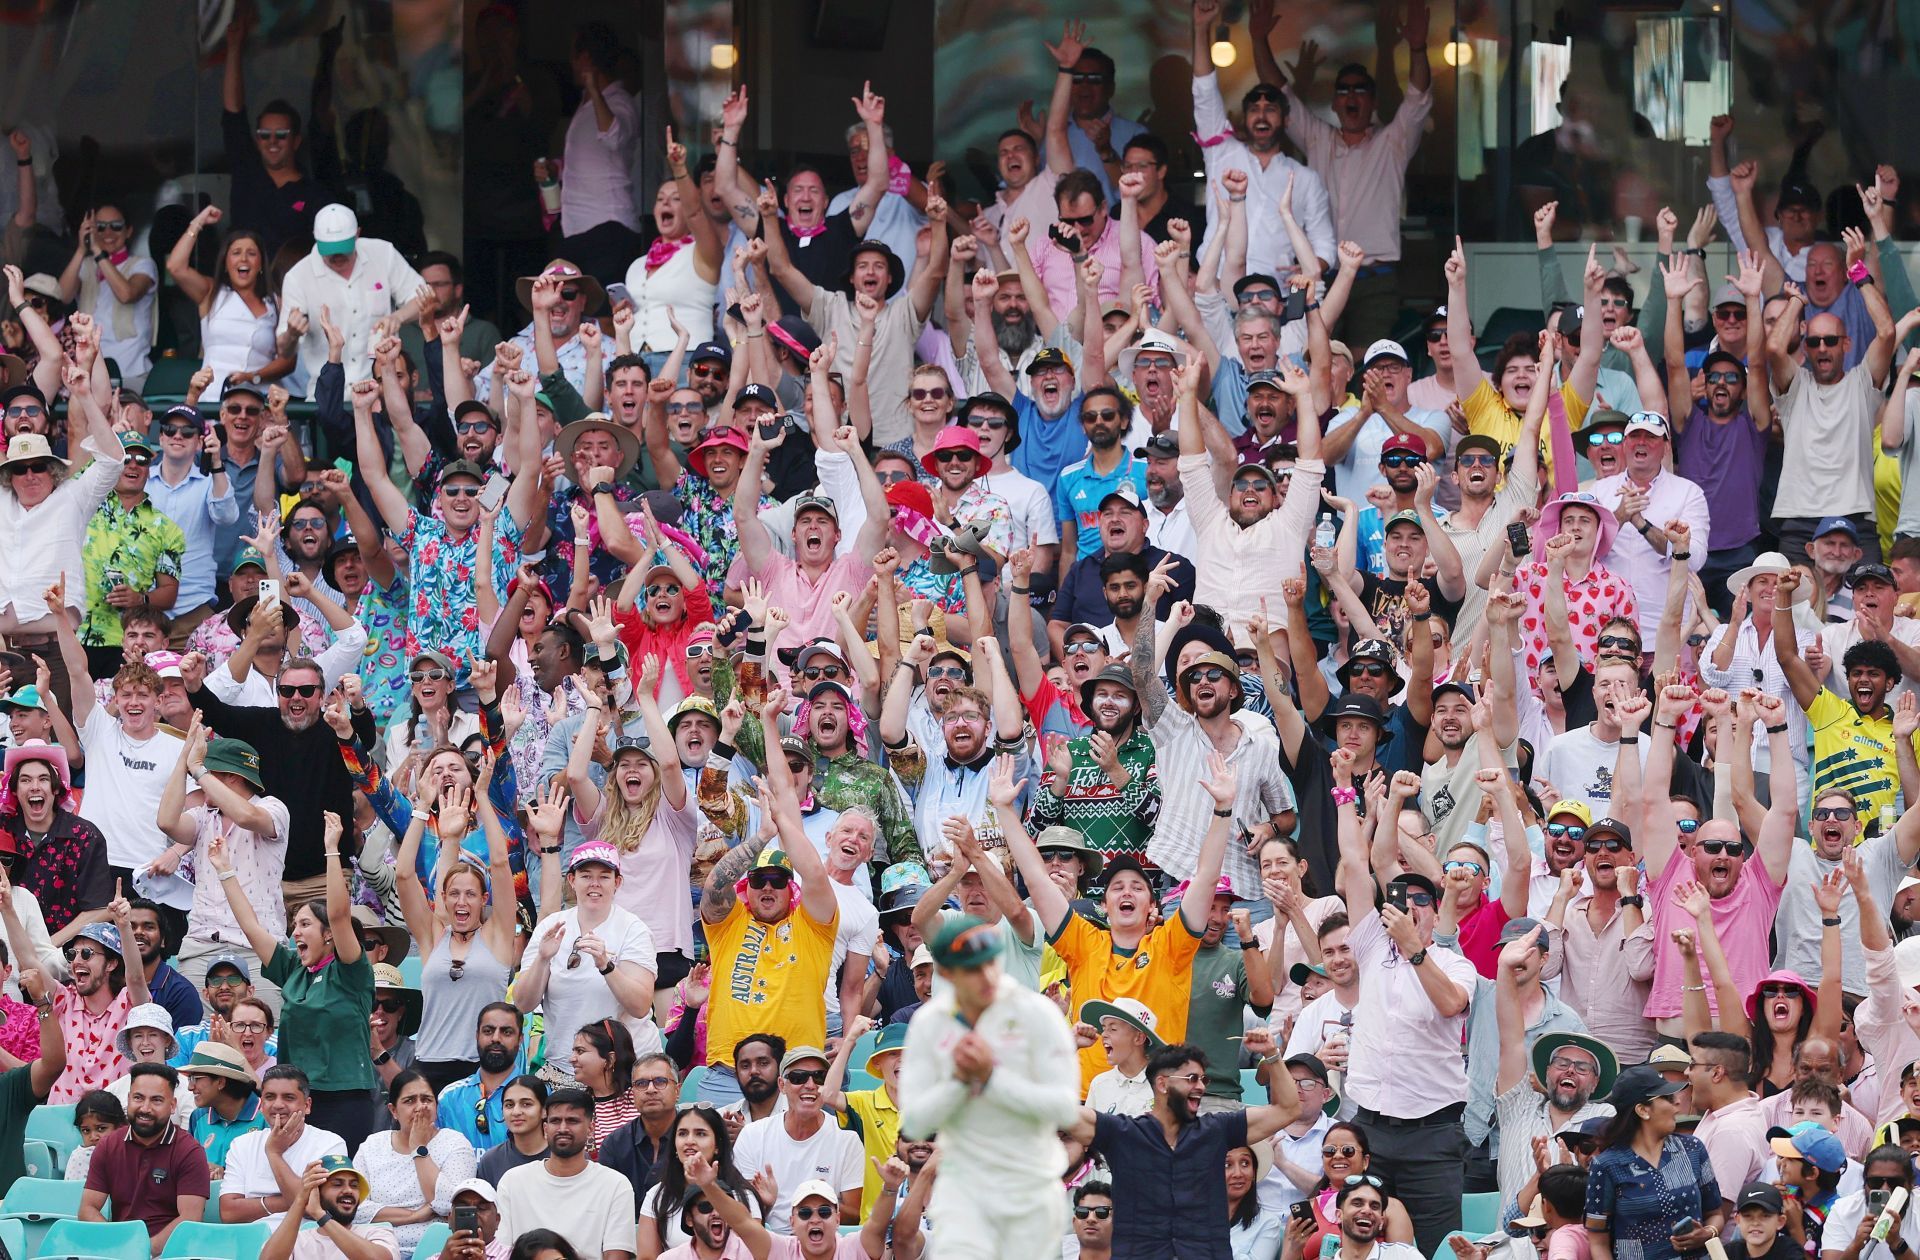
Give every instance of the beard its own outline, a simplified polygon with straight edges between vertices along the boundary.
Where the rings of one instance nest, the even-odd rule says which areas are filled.
[[[495,1073],[507,1070],[515,1061],[516,1053],[501,1045],[490,1045],[481,1049],[478,1060],[480,1068],[485,1072]]]
[[[1144,606],[1144,598],[1107,600],[1110,613],[1117,619],[1132,620],[1140,616]]]
[[[777,1093],[777,1087],[774,1082],[754,1077],[741,1077],[738,1082],[743,1096],[747,1101],[758,1104],[771,1098]]]
[[[1017,360],[1038,337],[1039,333],[1035,317],[1029,311],[1022,314],[992,312],[991,321],[999,349],[1011,359]]]

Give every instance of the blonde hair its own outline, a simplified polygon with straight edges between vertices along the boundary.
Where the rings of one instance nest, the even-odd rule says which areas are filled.
[[[620,852],[627,853],[637,850],[656,816],[662,793],[661,768],[651,753],[640,749],[628,748],[615,751],[609,766],[608,780],[603,790],[605,813],[599,838],[615,845]],[[628,753],[643,756],[653,765],[654,779],[638,805],[629,806],[614,780],[612,770],[621,755]]]

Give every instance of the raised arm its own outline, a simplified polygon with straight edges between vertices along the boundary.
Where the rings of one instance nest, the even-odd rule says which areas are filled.
[[[1445,264],[1445,276],[1447,287],[1447,316],[1446,331],[1453,364],[1455,395],[1463,400],[1470,396],[1485,378],[1476,356],[1467,294],[1467,265],[1462,242],[1457,236],[1455,248]]]
[[[1065,926],[1071,907],[1066,897],[1048,876],[1044,862],[1020,818],[1016,803],[1026,784],[1025,779],[1015,780],[1015,758],[1004,754],[997,756],[989,778],[988,798],[1018,868],[1026,883],[1033,909],[1048,937],[1055,937]]]
[[[1805,574],[1796,566],[1780,577],[1772,626],[1773,647],[1776,659],[1798,704],[1803,709],[1810,707],[1821,691],[1823,684],[1799,653],[1792,613],[1792,603]]]
[[[1190,884],[1192,889],[1208,889],[1218,885],[1229,835],[1233,830],[1232,812],[1237,786],[1237,773],[1217,751],[1209,750],[1207,772],[1201,783],[1214,804],[1208,829],[1203,837]],[[1179,913],[1188,930],[1196,937],[1204,936],[1212,898],[1182,897]]]

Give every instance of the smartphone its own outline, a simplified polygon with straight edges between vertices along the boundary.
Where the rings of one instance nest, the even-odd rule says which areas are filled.
[[[1306,312],[1307,302],[1307,295],[1305,290],[1295,288],[1289,290],[1281,309],[1280,317],[1283,324],[1303,319]]]
[[[490,512],[495,510],[503,500],[509,486],[509,479],[496,471],[491,473],[479,496],[479,505],[485,511]]]
[[[1526,524],[1518,520],[1507,525],[1507,538],[1513,554],[1517,559],[1527,557],[1532,547]]]
[[[276,602],[282,599],[282,589],[280,579],[262,578],[259,583],[257,594],[259,603]]]
[[[451,1217],[451,1225],[453,1233],[468,1232],[479,1234],[478,1210],[475,1205],[454,1205]]]
[[[630,292],[624,283],[616,281],[605,286],[606,297],[610,308],[617,308],[624,305],[631,307],[636,305]]]
[[[779,435],[785,422],[782,418],[776,417],[771,419],[761,421],[757,426],[758,435],[762,440],[771,441]]]
[[[1677,1236],[1689,1233],[1699,1227],[1699,1222],[1691,1216],[1687,1216],[1674,1223],[1670,1230],[1670,1236]]]
[[[1865,1200],[1866,1213],[1870,1216],[1876,1216],[1884,1210],[1890,1198],[1891,1191],[1880,1189],[1875,1189],[1867,1193]]]
[[[1308,1224],[1312,1218],[1312,1210],[1307,1201],[1303,1200],[1292,1204],[1289,1209],[1291,1216],[1297,1221]]]
[[[1403,883],[1394,883],[1388,885],[1385,891],[1385,897],[1386,903],[1403,912],[1408,910],[1408,892],[1407,885]]]

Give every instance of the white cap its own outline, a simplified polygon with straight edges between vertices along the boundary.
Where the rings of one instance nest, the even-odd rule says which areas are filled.
[[[1666,418],[1658,413],[1649,411],[1635,411],[1630,417],[1624,429],[1625,433],[1643,432],[1663,440],[1669,438],[1670,432]]]
[[[489,1203],[497,1203],[497,1197],[494,1186],[483,1178],[473,1177],[465,1180],[454,1187],[449,1196],[449,1201],[464,1192],[472,1191]]]
[[[910,970],[923,965],[931,966],[933,962],[930,952],[923,943],[915,949],[910,959]]]
[[[1909,874],[1896,886],[1895,896],[1912,888],[1920,887],[1920,878]]]
[[[1369,365],[1379,358],[1396,358],[1405,363],[1410,363],[1411,359],[1406,349],[1397,341],[1382,338],[1368,346],[1361,361],[1363,366]]]
[[[810,1197],[820,1197],[837,1206],[840,1201],[840,1195],[830,1183],[822,1179],[814,1178],[802,1182],[796,1187],[791,1200],[792,1205],[797,1206]]]
[[[1897,944],[1894,949],[1894,958],[1901,986],[1908,989],[1920,987],[1920,937],[1909,937]]]
[[[315,218],[313,234],[318,252],[324,255],[336,255],[351,252],[359,231],[357,219],[352,209],[343,204],[333,203],[322,207]]]

